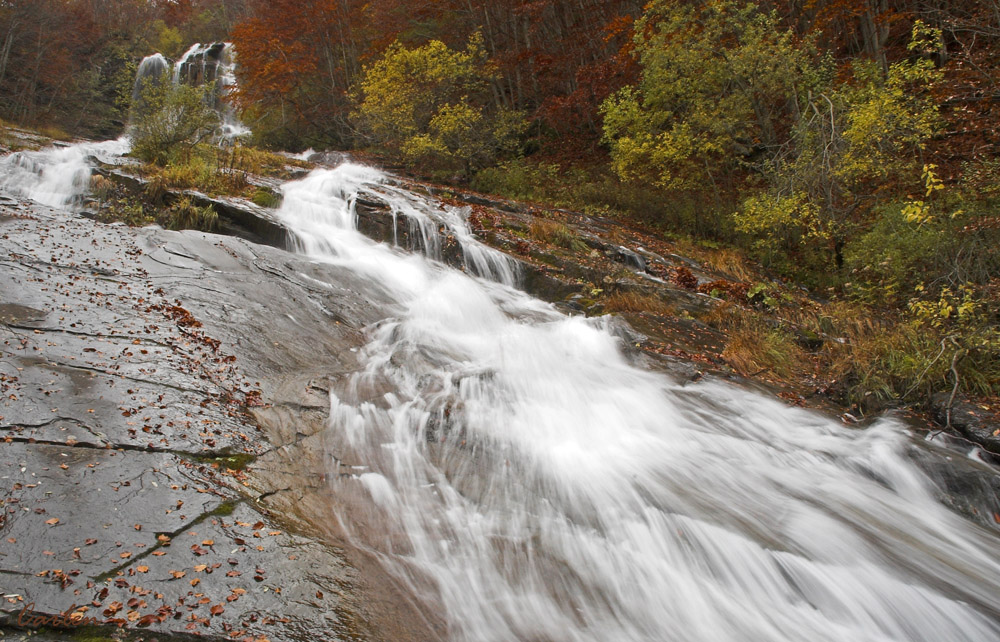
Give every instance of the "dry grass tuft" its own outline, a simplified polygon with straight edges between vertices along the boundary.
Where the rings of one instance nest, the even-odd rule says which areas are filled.
[[[754,376],[769,372],[781,379],[790,379],[801,375],[809,370],[811,363],[808,355],[787,330],[753,310],[735,305],[726,304],[718,306],[707,315],[703,321],[727,333],[727,343],[721,357],[735,370],[743,376]]]
[[[643,294],[638,292],[615,292],[605,297],[602,302],[605,311],[617,313],[646,313],[659,316],[676,316],[676,310],[674,306],[655,296]]]

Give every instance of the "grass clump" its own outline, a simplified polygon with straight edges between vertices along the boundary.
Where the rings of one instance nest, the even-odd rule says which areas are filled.
[[[735,371],[749,377],[769,372],[779,379],[788,380],[802,376],[810,369],[810,357],[797,342],[794,333],[786,326],[753,309],[738,305],[727,303],[716,307],[705,320],[711,326],[725,332],[727,341],[721,356]]]
[[[534,239],[578,252],[586,252],[588,247],[568,226],[551,220],[543,219],[537,219],[530,224],[529,233]]]
[[[157,221],[166,228],[174,230],[193,229],[210,232],[218,228],[218,216],[215,210],[210,205],[198,207],[191,198],[186,196],[177,200],[169,207],[163,210]]]
[[[633,291],[622,291],[611,293],[604,297],[601,302],[605,311],[613,313],[646,313],[659,316],[673,316],[677,313],[675,307],[655,296]]]
[[[258,187],[253,194],[251,198],[252,202],[261,207],[270,208],[277,208],[281,202],[281,196],[272,190],[265,187]]]

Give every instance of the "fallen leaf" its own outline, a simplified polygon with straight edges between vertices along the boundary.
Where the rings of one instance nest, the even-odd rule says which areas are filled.
[[[45,523],[49,525],[54,525],[58,524],[60,520],[57,518],[51,518],[53,519],[46,520]]]
[[[136,570],[141,573],[147,573],[149,570],[149,566],[139,565]]]
[[[211,607],[210,612],[213,616],[221,615],[225,609],[220,603]]]
[[[207,539],[202,542],[202,546],[206,546],[210,547],[214,545],[214,540]]]
[[[185,576],[187,574],[183,571],[180,571],[172,570],[168,572],[176,579],[179,579]]]
[[[200,582],[201,580],[197,578],[190,580],[190,584],[192,587],[197,586]]]

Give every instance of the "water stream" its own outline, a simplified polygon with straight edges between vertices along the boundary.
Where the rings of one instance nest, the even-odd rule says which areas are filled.
[[[331,394],[331,457],[352,466],[353,476],[338,478],[336,491],[357,497],[338,511],[342,527],[447,619],[452,639],[481,641],[768,640],[990,640],[1000,638],[1000,568],[996,535],[964,520],[938,504],[933,483],[909,459],[905,427],[890,418],[859,430],[719,381],[684,386],[629,359],[612,320],[568,317],[512,288],[516,274],[502,256],[480,245],[456,221],[456,211],[386,184],[380,171],[348,164],[285,185],[280,217],[297,234],[300,252],[359,271],[384,289],[394,313],[371,330],[362,369]],[[442,221],[462,243],[471,271],[493,280],[480,279],[370,241],[353,230],[353,202],[359,195],[379,199],[416,220]]]
[[[449,640],[492,641],[946,641],[1000,639],[1000,536],[941,505],[935,483],[909,456],[915,444],[902,423],[888,417],[860,430],[719,380],[682,384],[630,355],[616,319],[569,317],[517,290],[517,270],[505,256],[476,242],[464,221],[464,212],[394,186],[376,169],[346,163],[286,184],[278,217],[295,233],[298,253],[349,269],[371,282],[387,317],[369,329],[358,372],[337,382],[330,398],[329,466],[338,503],[329,510],[353,544],[371,552],[413,595],[446,621]],[[43,152],[4,159],[0,171],[2,187],[54,206],[67,206],[85,185],[87,149]],[[371,241],[354,230],[357,198],[378,199],[416,226],[429,257]],[[442,226],[461,243],[466,259],[465,273],[433,260]]]

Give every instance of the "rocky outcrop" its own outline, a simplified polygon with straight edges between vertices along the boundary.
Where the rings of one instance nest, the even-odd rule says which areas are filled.
[[[931,403],[935,419],[941,426],[950,427],[970,441],[981,446],[994,455],[1000,456],[1000,428],[993,413],[959,398],[954,398],[948,393],[940,393],[932,396]]]
[[[195,633],[217,639],[429,640],[437,638],[378,571],[365,568],[365,557],[341,545],[301,513],[326,485],[323,463],[302,455],[309,446],[322,461],[323,381],[354,368],[352,350],[362,343],[360,328],[383,316],[378,295],[353,276],[241,238],[109,225],[6,199],[0,206],[0,471],[5,491],[0,497],[2,625],[75,629],[77,625],[54,619],[65,611],[93,621],[149,629],[161,640]],[[311,388],[300,377],[315,377]]]

